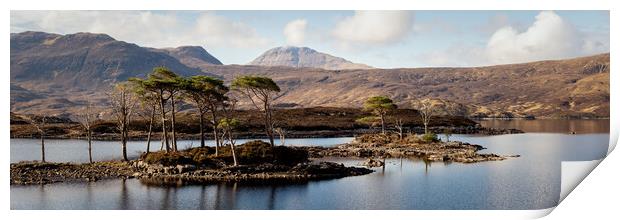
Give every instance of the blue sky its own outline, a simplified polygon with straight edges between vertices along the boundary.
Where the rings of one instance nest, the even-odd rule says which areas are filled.
[[[43,31],[64,34],[79,32],[105,33],[117,39],[150,47],[173,47],[185,45],[201,45],[225,64],[246,64],[270,48],[286,45],[305,46],[356,62],[384,68],[439,66],[473,66],[523,62],[547,59],[559,59],[609,52],[609,11],[11,11],[11,32],[34,31]]]

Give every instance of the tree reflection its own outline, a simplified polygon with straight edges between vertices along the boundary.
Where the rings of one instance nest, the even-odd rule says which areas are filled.
[[[165,210],[170,208],[169,200],[170,198],[170,188],[172,187],[165,187],[164,194],[164,196],[161,208],[159,209]]]
[[[119,200],[119,209],[124,210],[130,209],[129,208],[129,197],[127,188],[126,179],[122,179],[121,182],[121,186],[122,184]]]
[[[202,210],[206,209],[206,187],[207,186],[203,185],[201,187],[200,197],[199,200],[198,209],[202,209]]]
[[[431,161],[426,159],[423,159],[423,161],[425,165],[425,175],[428,175],[429,168],[431,165]]]
[[[275,185],[271,185],[271,188],[269,198],[268,205],[267,209],[272,210],[276,209],[275,208],[276,192],[276,187]]]

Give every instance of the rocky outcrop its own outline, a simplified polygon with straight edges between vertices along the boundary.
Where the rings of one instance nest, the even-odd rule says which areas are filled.
[[[125,179],[132,178],[138,178],[144,183],[158,185],[170,185],[203,184],[225,182],[263,183],[285,183],[338,178],[368,174],[374,171],[360,167],[347,167],[340,163],[326,162],[307,162],[294,165],[273,164],[267,163],[252,165],[228,166],[217,168],[187,164],[179,164],[166,166],[159,164],[150,164],[140,160],[127,162],[115,161],[87,164],[53,163],[25,162],[11,164],[10,168],[11,178],[10,183],[18,185],[45,184],[60,182],[89,182],[107,179],[121,178]]]
[[[369,158],[363,164],[364,166],[371,167],[380,167],[385,165],[385,162],[381,160],[377,159]]]
[[[141,171],[134,174],[134,176],[140,178],[141,182],[152,185],[179,185],[202,184],[229,182],[256,183],[290,183],[305,182],[313,180],[317,180],[339,178],[350,176],[355,176],[367,174],[373,172],[372,170],[359,167],[347,167],[342,164],[330,162],[314,162],[300,163],[294,166],[266,163],[258,165],[246,165],[230,167],[226,167],[221,169],[207,169],[189,165],[164,166],[147,164],[141,161],[133,162],[134,167]]]
[[[504,160],[511,157],[519,157],[519,155],[511,155],[505,156],[494,154],[482,154],[477,152],[485,148],[479,145],[472,144],[455,141],[449,142],[439,142],[424,143],[418,140],[405,139],[403,140],[396,140],[388,138],[372,138],[383,136],[381,135],[361,135],[352,143],[339,145],[333,148],[310,147],[308,150],[310,157],[314,158],[329,157],[353,157],[370,158],[365,164],[368,166],[380,165],[373,158],[403,158],[411,157],[420,158],[431,161],[447,161],[467,163]],[[388,140],[383,142],[382,139]]]
[[[108,162],[96,162],[92,164],[51,163],[25,162],[16,163],[10,165],[10,183],[19,185],[38,184],[45,184],[59,182],[88,182],[106,179],[121,178],[132,178],[137,170],[127,162],[114,161]]]

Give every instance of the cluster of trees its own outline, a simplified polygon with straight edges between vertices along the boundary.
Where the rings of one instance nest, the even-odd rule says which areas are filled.
[[[215,155],[219,154],[219,148],[229,144],[232,153],[234,165],[238,165],[235,150],[235,138],[234,131],[239,125],[239,120],[235,118],[235,109],[240,98],[245,98],[258,110],[262,113],[265,132],[269,139],[269,144],[274,147],[274,134],[278,134],[283,144],[286,130],[281,128],[274,128],[273,102],[280,90],[279,86],[270,78],[257,76],[240,76],[234,79],[228,87],[223,80],[208,76],[200,75],[188,77],[183,77],[164,67],[157,67],[145,78],[131,78],[127,81],[118,83],[108,92],[111,114],[116,124],[120,139],[123,160],[128,160],[127,151],[127,142],[129,138],[129,125],[135,115],[149,122],[146,146],[146,153],[151,152],[151,142],[154,124],[159,121],[161,129],[161,150],[168,152],[179,150],[175,128],[178,103],[183,101],[192,105],[196,111],[199,123],[200,141],[200,146],[205,147],[206,126],[210,126],[215,143]],[[364,109],[376,115],[358,119],[358,123],[364,123],[369,124],[380,123],[382,133],[386,135],[386,116],[399,107],[391,99],[385,96],[375,96],[367,99],[364,104]],[[92,164],[92,128],[93,122],[98,119],[89,102],[77,119],[87,133],[89,160]],[[432,105],[427,102],[423,102],[417,108],[424,125],[425,134],[429,134],[428,125],[435,112]],[[26,118],[41,133],[41,145],[42,161],[45,162],[44,126],[46,121],[44,116],[41,120]],[[395,129],[401,139],[403,138],[403,120],[396,118],[394,124]]]
[[[273,148],[274,144],[274,133],[278,133],[282,139],[284,134],[284,129],[274,129],[273,108],[272,102],[281,89],[271,78],[256,76],[242,76],[235,78],[228,87],[222,80],[212,77],[202,75],[183,77],[164,67],[157,67],[145,78],[131,78],[124,82],[116,83],[108,93],[111,115],[115,122],[120,139],[123,160],[128,160],[127,151],[127,143],[130,137],[129,126],[135,116],[139,116],[149,122],[146,146],[146,153],[151,152],[151,142],[154,124],[159,120],[161,131],[161,145],[160,150],[173,151],[178,151],[177,134],[175,129],[177,109],[179,102],[184,101],[192,105],[197,112],[200,126],[200,146],[205,147],[205,134],[206,126],[210,126],[215,140],[216,157],[220,148],[228,144],[231,149],[234,165],[238,165],[235,149],[235,139],[234,130],[241,123],[235,117],[235,109],[239,98],[247,98],[261,114],[264,121],[265,131]],[[92,164],[92,130],[93,124],[99,117],[94,112],[89,102],[85,109],[75,118],[85,129],[88,142],[89,160]],[[37,129],[41,137],[41,160],[45,163],[45,135],[46,117],[37,118],[25,116],[26,120]]]
[[[234,128],[240,125],[234,114],[238,98],[245,97],[259,110],[263,113],[265,130],[272,146],[274,145],[273,110],[272,103],[275,96],[281,90],[271,78],[256,76],[242,76],[235,78],[228,87],[222,80],[212,77],[202,75],[183,77],[164,67],[157,67],[145,78],[131,78],[127,81],[116,84],[109,94],[112,113],[117,125],[120,136],[123,159],[127,161],[127,141],[129,137],[128,126],[133,116],[137,114],[149,122],[146,147],[146,153],[150,151],[152,132],[157,116],[160,124],[162,137],[160,150],[171,151],[178,151],[176,124],[179,102],[184,101],[192,105],[197,112],[200,136],[200,146],[205,147],[205,135],[206,125],[211,128],[215,142],[215,155],[219,154],[219,149],[227,144],[231,147],[235,166],[236,164]]]
[[[382,134],[386,134],[386,116],[398,107],[393,100],[385,96],[374,96],[367,99],[364,103],[364,109],[367,111],[372,112],[375,116],[364,117],[357,120],[358,123],[373,125],[379,123],[381,126],[381,130]],[[437,111],[430,101],[422,101],[416,107],[420,115],[422,122],[424,126],[424,135],[431,135],[428,129],[428,126],[432,117],[435,116]],[[403,120],[399,118],[395,118],[394,123],[394,127],[401,140],[403,137],[404,129],[404,125]]]

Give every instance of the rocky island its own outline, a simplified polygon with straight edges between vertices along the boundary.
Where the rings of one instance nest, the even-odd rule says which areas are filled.
[[[365,99],[363,109],[321,107],[288,109],[280,103],[278,107],[273,103],[281,89],[272,78],[260,76],[238,76],[227,86],[223,80],[207,76],[181,76],[164,67],[157,67],[145,78],[131,78],[126,81],[115,84],[108,98],[110,112],[106,120],[98,119],[104,114],[95,112],[89,107],[76,116],[76,121],[61,117],[11,114],[11,137],[39,137],[41,141],[41,163],[23,162],[11,165],[11,184],[43,184],[56,182],[89,181],[111,178],[139,178],[144,184],[163,185],[205,184],[221,182],[284,183],[338,178],[368,174],[374,171],[364,167],[347,167],[342,164],[315,159],[327,156],[367,158],[366,167],[385,166],[379,159],[416,157],[429,161],[450,161],[467,163],[503,160],[511,156],[478,153],[482,146],[458,142],[442,142],[435,134],[442,133],[448,137],[453,133],[501,134],[520,133],[520,130],[485,128],[465,117],[440,112],[441,106],[432,100],[417,101],[409,100],[412,108],[399,107],[389,96],[373,96]],[[87,136],[89,164],[45,163],[45,137],[66,138]],[[354,142],[331,148],[321,147],[299,147],[279,146],[275,141],[277,135],[283,144],[286,137],[343,135],[348,136],[357,136]],[[92,140],[102,138],[120,140],[122,161],[94,162],[92,158]],[[146,137],[147,142],[145,152],[137,158],[128,158],[127,141]],[[180,148],[177,141],[184,138],[193,139],[197,134],[201,147]],[[255,140],[236,146],[236,139],[241,138],[268,138],[269,143]],[[238,110],[239,97],[253,104],[253,108]],[[152,152],[151,141],[161,139],[160,151]],[[207,146],[205,140],[208,132],[212,133],[215,147]],[[142,120],[131,120],[134,109],[138,111]],[[182,111],[184,104],[192,109]],[[173,101],[175,96],[184,103]]]
[[[262,183],[290,183],[339,178],[369,174],[374,171],[369,167],[383,166],[385,164],[379,159],[392,158],[416,158],[432,161],[446,161],[468,163],[503,160],[520,156],[476,153],[485,148],[481,146],[457,141],[443,142],[437,139],[414,135],[408,135],[402,139],[395,135],[365,134],[356,137],[353,142],[332,147],[320,147],[312,146],[300,147],[270,146],[267,142],[253,141],[237,146],[239,165],[230,166],[234,159],[230,152],[230,148],[220,147],[217,154],[215,147],[198,147],[176,152],[168,152],[164,151],[145,153],[138,158],[127,162],[119,161],[97,162],[90,164],[22,162],[11,164],[11,184],[45,184],[57,182],[84,182],[118,178],[138,178],[143,183],[153,185],[172,185],[205,184],[225,182]],[[325,157],[341,157],[366,158],[365,167],[348,167],[338,163],[316,160]]]
[[[229,165],[233,159],[230,151],[226,148],[220,148],[217,155],[214,147],[201,147],[175,152],[165,152],[165,151],[146,153],[134,160],[125,162],[119,161],[97,162],[89,164],[23,162],[11,164],[11,184],[45,184],[57,182],[85,182],[117,178],[139,178],[143,183],[163,185],[202,184],[220,182],[256,182],[271,183],[300,182],[314,180],[338,178],[368,174],[374,171],[361,167],[346,167],[340,163],[311,161],[308,151],[302,148],[297,148],[281,146],[272,147],[267,143],[260,141],[253,141],[238,146],[240,165],[234,166]]]
[[[360,135],[351,143],[341,145],[331,148],[312,147],[308,149],[312,157],[317,158],[329,156],[330,157],[351,157],[368,158],[367,164],[372,165],[377,163],[375,158],[418,158],[430,161],[446,161],[466,163],[489,161],[497,161],[504,160],[511,157],[519,157],[519,155],[504,155],[477,153],[477,152],[486,148],[478,145],[460,142],[458,141],[444,142],[434,139],[426,139],[413,135],[400,139],[396,136],[374,134]]]

